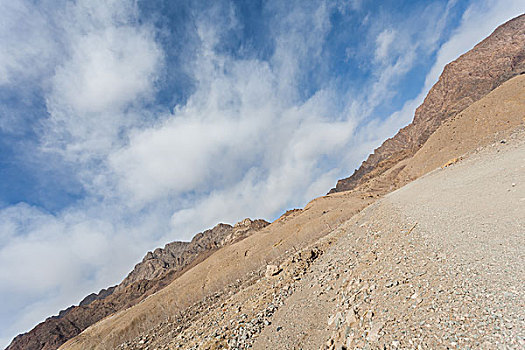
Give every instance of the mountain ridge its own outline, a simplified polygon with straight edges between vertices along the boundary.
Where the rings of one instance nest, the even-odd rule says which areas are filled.
[[[517,75],[525,73],[525,13],[501,25],[488,37],[454,61],[446,65],[436,84],[432,87],[422,103],[416,110],[413,121],[408,125],[400,130],[395,136],[384,141],[361,165],[350,177],[339,180],[336,185],[329,193],[339,192],[353,189],[362,184],[372,177],[379,175],[399,162],[415,154],[443,121],[457,114],[504,82]]]

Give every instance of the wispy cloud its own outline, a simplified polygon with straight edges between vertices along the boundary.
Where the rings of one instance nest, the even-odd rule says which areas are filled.
[[[380,62],[384,62],[388,58],[390,57],[391,51],[390,53],[391,46],[394,41],[396,37],[396,32],[392,30],[386,29],[377,36],[376,41],[375,59]]]
[[[60,43],[55,40],[56,29],[50,21],[46,13],[36,5],[28,1],[4,1],[0,2],[0,11],[2,18],[0,25],[0,44],[3,48],[0,52],[0,86],[26,79],[33,79],[41,77],[54,68],[53,64],[60,53]]]

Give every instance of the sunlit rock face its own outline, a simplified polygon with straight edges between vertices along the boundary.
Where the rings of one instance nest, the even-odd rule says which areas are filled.
[[[438,81],[432,88],[422,104],[416,111],[413,122],[401,130],[392,138],[388,139],[367,158],[351,177],[339,180],[335,188],[331,192],[338,192],[350,190],[389,169],[400,161],[413,155],[427,140],[432,133],[447,119],[458,114],[474,102],[477,101],[504,82],[517,75],[525,73],[525,15],[521,15],[497,28],[494,33],[477,45],[471,50],[446,66]]]

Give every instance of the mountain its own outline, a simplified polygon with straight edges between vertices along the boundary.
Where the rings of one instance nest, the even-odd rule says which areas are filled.
[[[372,349],[421,347],[426,348],[488,348],[518,343],[523,317],[521,286],[525,274],[523,260],[525,243],[522,229],[525,224],[525,181],[523,169],[525,150],[525,75],[520,75],[503,84],[439,128],[405,167],[417,173],[432,169],[431,173],[376,201],[359,190],[346,191],[319,198],[266,227],[261,233],[219,250],[171,284],[137,305],[97,323],[63,345],[60,349],[217,349],[226,348],[283,349],[297,347],[305,349],[347,349],[368,347]]]
[[[254,220],[246,219],[232,226],[227,224],[218,224],[213,228],[195,235],[191,242],[173,242],[168,244],[163,248],[158,248],[146,255],[119,285],[105,289],[96,294],[91,294],[82,300],[78,306],[73,306],[60,312],[58,316],[51,317],[46,320],[27,333],[17,336],[7,348],[11,350],[18,349],[22,350],[41,349],[47,350],[56,349],[66,341],[74,337],[86,328],[107,316],[134,305],[169,284],[180,275],[193,266],[206,258],[219,248],[230,245],[258,232],[270,223],[263,220]]]
[[[501,336],[506,340],[519,338],[519,314],[514,307],[522,300],[514,296],[523,268],[518,263],[522,245],[516,230],[520,211],[519,158],[524,153],[525,91],[525,73],[525,14],[497,28],[492,35],[447,66],[415,114],[413,122],[376,150],[350,178],[340,180],[328,195],[312,200],[305,208],[289,211],[272,223],[248,220],[232,226],[221,224],[195,237],[191,243],[173,243],[149,253],[118,286],[88,297],[86,302],[40,324],[28,333],[17,337],[8,349],[105,349],[240,348],[305,348],[402,347],[476,347],[497,345],[492,331],[482,332],[471,342],[451,336],[459,329],[468,327],[468,310],[452,300],[463,300],[470,287],[476,293],[467,304],[476,322],[494,326],[493,316],[508,310],[510,330]],[[466,241],[461,234],[470,225],[479,229],[482,241],[474,243],[480,253],[467,256],[481,282],[495,278],[485,275],[482,262],[504,270],[505,292],[499,311],[482,299],[483,291],[461,263],[460,249],[467,249],[474,238]],[[519,249],[508,261],[518,265],[511,269],[484,252],[499,249]],[[511,236],[496,231],[498,218],[489,215],[491,197]],[[461,209],[461,203],[475,203],[469,195],[479,199],[484,205]],[[501,208],[507,196],[516,202],[507,213]],[[495,185],[493,189],[471,188],[477,183],[486,187],[491,180]],[[497,177],[500,166],[507,166],[510,173]],[[500,292],[488,287],[490,298]],[[489,316],[482,314],[481,307],[491,312]],[[456,290],[463,295],[451,299]],[[512,270],[519,274],[513,278],[509,275]],[[383,197],[410,182],[408,186]],[[493,190],[509,187],[502,193]]]
[[[353,189],[371,179],[379,176],[403,160],[413,156],[444,121],[453,117],[503,83],[512,77],[525,72],[525,15],[521,15],[497,28],[490,36],[478,44],[471,50],[446,66],[437,83],[431,88],[422,105],[417,108],[413,121],[374,151],[350,177],[340,180],[330,193],[345,191]],[[384,182],[401,181],[402,179],[388,179]]]

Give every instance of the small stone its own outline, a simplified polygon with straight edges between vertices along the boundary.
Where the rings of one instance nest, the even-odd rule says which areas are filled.
[[[355,316],[354,312],[350,311],[347,315],[346,318],[346,322],[349,326],[353,326],[357,324],[357,320]]]
[[[354,339],[353,335],[348,335],[346,339],[346,345],[347,349],[351,349],[352,347],[353,337]]]
[[[337,312],[335,316],[334,317],[333,323],[334,322],[336,327],[338,328],[342,322],[342,316],[341,312]]]
[[[268,277],[274,276],[276,275],[281,271],[278,266],[274,265],[267,265],[266,272],[265,271],[265,276]]]
[[[374,324],[371,329],[368,336],[370,341],[375,342],[379,340],[379,332],[382,328],[384,324],[381,322]]]
[[[329,326],[330,326],[334,323],[335,315],[331,315],[333,316],[329,316],[327,320],[328,327]]]

